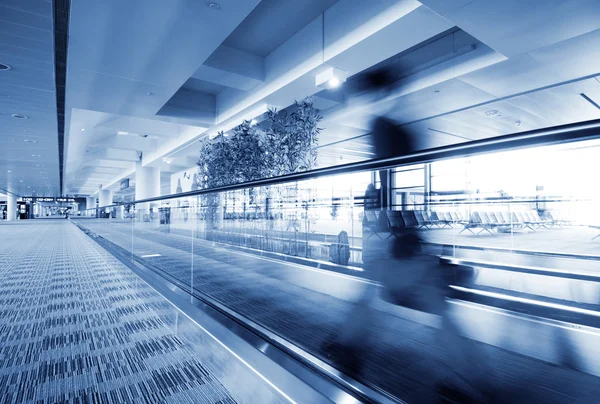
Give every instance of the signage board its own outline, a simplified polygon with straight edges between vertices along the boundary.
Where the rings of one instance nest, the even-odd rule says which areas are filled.
[[[22,197],[22,201],[25,202],[49,202],[68,203],[72,203],[77,202],[76,198],[58,197]]]
[[[123,190],[129,188],[129,180],[128,178],[123,180],[120,183],[120,190]]]

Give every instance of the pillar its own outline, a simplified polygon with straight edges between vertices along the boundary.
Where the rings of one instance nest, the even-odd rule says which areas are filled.
[[[424,210],[429,211],[430,211],[431,188],[431,163],[427,163],[425,164],[424,165]]]
[[[125,209],[123,205],[121,205],[116,208],[116,219],[120,220],[124,220],[124,211]]]
[[[135,201],[161,196],[160,170],[155,167],[143,167],[139,161],[136,166],[135,195]],[[160,205],[157,203],[140,203],[135,205],[136,217],[138,221],[151,221],[150,212],[152,207]]]
[[[18,209],[17,200],[17,196],[11,192],[7,192],[7,221],[13,221],[17,219],[17,213]]]
[[[101,209],[102,212],[101,217],[109,217],[109,216],[111,209],[106,207],[113,204],[113,192],[110,190],[106,190],[100,189],[99,192],[99,202],[98,204]]]
[[[86,197],[86,207],[87,213],[86,211],[86,216],[93,216],[95,215],[95,211],[90,210],[96,208],[96,197]]]

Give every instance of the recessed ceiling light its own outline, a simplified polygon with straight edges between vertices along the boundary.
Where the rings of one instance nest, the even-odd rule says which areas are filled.
[[[221,7],[218,3],[212,2],[208,4],[208,6],[213,9],[217,10],[221,8]]]
[[[25,138],[24,142],[29,143],[37,143],[37,142],[36,140],[26,139]]]
[[[24,180],[20,180],[20,183],[24,182],[22,181]]]
[[[486,111],[485,114],[487,116],[499,116],[500,114],[501,113],[497,110],[488,110],[490,111]]]
[[[33,154],[30,156],[38,158],[42,157],[42,156],[37,154]]]
[[[13,68],[9,65],[2,63],[0,63],[0,71],[7,71],[12,69]]]
[[[149,96],[151,96],[155,94],[152,92],[149,92],[145,93]]]
[[[11,170],[7,170],[8,174],[9,173],[13,172]]]
[[[82,132],[86,130],[85,128],[81,128],[80,131]]]
[[[123,131],[119,131],[118,130],[117,135],[127,135],[130,133]]]
[[[340,84],[340,80],[336,77],[332,77],[328,82],[329,87],[332,88],[337,88]]]
[[[16,113],[11,115],[13,118],[20,119],[28,119],[28,116],[26,115]]]

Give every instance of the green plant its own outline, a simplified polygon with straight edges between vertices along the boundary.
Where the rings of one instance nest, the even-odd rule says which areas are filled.
[[[317,126],[322,118],[309,98],[300,101],[296,101],[291,112],[285,111],[269,110],[267,114],[267,126],[265,133],[266,163],[270,176],[277,176],[309,170],[313,168],[316,164],[317,153],[314,147],[318,145],[318,136],[322,129]]]
[[[231,134],[220,133],[217,137],[211,140],[205,139],[201,145],[197,179],[200,188],[211,188],[258,179],[263,177],[266,173],[264,161],[266,155],[264,146],[254,126],[247,120],[232,130]]]
[[[314,147],[318,144],[318,136],[321,130],[318,125],[322,117],[309,98],[294,104],[290,111],[268,111],[264,134],[259,134],[256,127],[249,121],[245,121],[236,127],[228,134],[221,132],[215,139],[206,139],[201,143],[196,180],[197,187],[201,189],[213,188],[236,183],[240,183],[268,177],[288,174],[312,169],[316,164],[317,153]],[[203,195],[208,229],[220,228],[223,216],[223,194],[211,194]],[[260,188],[261,196],[253,189],[249,190],[249,199],[253,202],[257,199],[264,200],[266,217],[271,217],[270,206],[274,196],[277,201],[279,197],[272,193],[280,194],[281,187]],[[297,199],[298,189],[296,184],[292,189],[293,198]]]

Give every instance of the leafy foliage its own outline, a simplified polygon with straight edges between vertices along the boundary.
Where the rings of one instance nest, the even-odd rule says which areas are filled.
[[[198,163],[198,188],[211,188],[263,178],[288,174],[312,169],[315,165],[317,154],[314,148],[318,143],[318,136],[321,130],[317,125],[322,118],[308,98],[300,102],[296,101],[292,112],[271,110],[267,114],[266,128],[264,134],[260,134],[250,121],[245,121],[234,129],[229,136],[223,133],[211,140],[206,139],[201,143],[200,156]]]
[[[223,133],[211,141],[207,139],[202,142],[198,164],[199,173],[198,180],[201,188],[212,188],[237,183],[249,181],[260,178],[265,174],[264,158],[265,154],[264,144],[260,139],[255,128],[251,125],[250,121],[245,121],[240,125],[236,127],[229,136]]]
[[[265,141],[267,152],[266,162],[270,171],[270,176],[277,176],[309,170],[316,165],[317,154],[314,146],[318,145],[318,136],[322,129],[317,126],[322,117],[308,98],[300,102],[296,101],[293,112],[269,110],[267,114],[268,127],[265,132]]]

